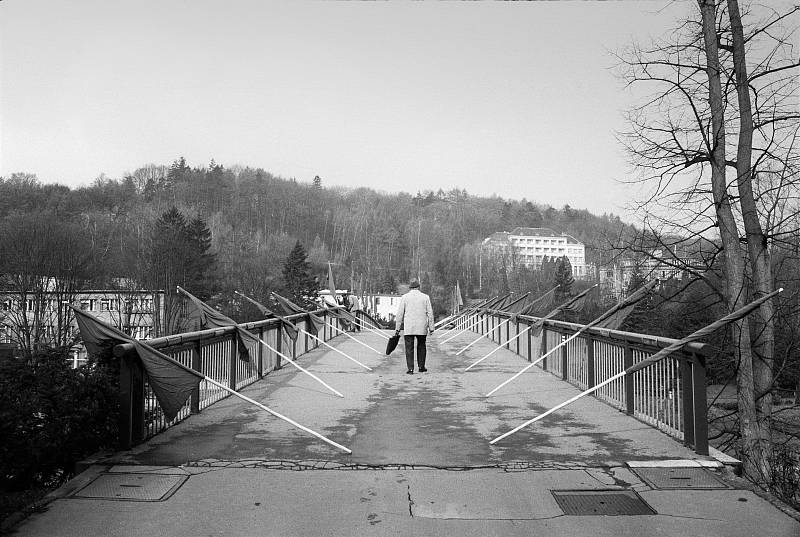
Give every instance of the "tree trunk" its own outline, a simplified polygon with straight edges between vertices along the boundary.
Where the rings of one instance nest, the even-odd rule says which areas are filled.
[[[773,285],[767,241],[760,224],[752,187],[753,174],[751,165],[752,157],[753,119],[747,72],[745,45],[741,17],[737,0],[728,0],[728,8],[731,24],[734,66],[740,118],[740,127],[736,165],[737,169],[737,184],[747,242],[747,247],[752,269],[754,290],[757,295],[762,296],[772,291]],[[752,320],[755,337],[752,343],[755,359],[753,364],[755,389],[759,418],[764,422],[770,418],[772,405],[771,392],[773,381],[774,337],[773,302],[769,300],[762,304],[757,315]],[[764,426],[762,432],[769,435],[769,428]],[[769,440],[768,436],[764,438],[767,448]]]
[[[711,159],[712,190],[720,236],[723,244],[726,282],[726,299],[729,312],[745,306],[746,298],[744,275],[744,257],[727,189],[726,176],[724,112],[716,28],[716,9],[715,0],[698,0],[702,18],[702,26],[707,65],[706,70],[709,83],[709,101],[712,118],[712,128],[711,139],[707,141]],[[731,325],[733,350],[737,365],[737,393],[744,471],[753,478],[761,477],[765,469],[760,430],[755,406],[753,368],[750,340],[749,324],[746,318]]]

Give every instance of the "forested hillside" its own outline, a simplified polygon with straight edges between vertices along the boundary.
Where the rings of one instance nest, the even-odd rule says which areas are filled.
[[[587,244],[587,261],[600,261],[609,237],[617,237],[627,227],[614,215],[597,216],[568,206],[558,209],[532,201],[471,196],[464,190],[415,193],[389,193],[367,188],[328,188],[319,177],[301,181],[279,178],[262,169],[236,167],[228,169],[213,162],[206,168],[192,168],[180,157],[169,166],[147,165],[120,179],[98,178],[91,186],[74,189],[54,184],[42,184],[32,175],[17,174],[0,179],[0,216],[7,231],[23,220],[27,234],[54,224],[65,234],[68,230],[85,258],[76,269],[89,285],[107,288],[124,277],[140,286],[171,287],[175,282],[223,302],[236,288],[263,297],[272,289],[280,289],[282,264],[298,239],[305,247],[313,270],[324,282],[327,261],[333,261],[338,287],[355,287],[369,291],[390,291],[419,272],[425,285],[435,292],[460,280],[463,291],[470,296],[478,294],[479,243],[491,233],[520,226],[545,227],[570,234]],[[206,257],[203,267],[176,266],[198,261],[183,262],[187,241],[182,233],[193,226],[195,236],[206,233],[206,248],[193,243]],[[43,248],[61,252],[64,239]],[[484,274],[484,289],[492,287],[491,275]],[[25,252],[6,252],[12,257],[25,258]],[[36,241],[31,238],[24,243],[31,247]]]

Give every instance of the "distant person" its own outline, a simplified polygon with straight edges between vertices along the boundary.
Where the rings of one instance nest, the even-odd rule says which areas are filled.
[[[347,308],[353,315],[359,321],[353,323],[353,331],[361,331],[360,320],[357,316],[358,312],[361,308],[360,300],[358,298],[355,294],[350,294],[347,299],[348,304]]]
[[[426,336],[434,332],[434,316],[429,296],[419,291],[420,283],[414,279],[409,284],[409,292],[401,297],[395,320],[397,336],[403,329],[405,350],[407,365],[407,374],[411,375],[414,371],[414,363],[415,341],[418,367],[419,372],[426,372]]]

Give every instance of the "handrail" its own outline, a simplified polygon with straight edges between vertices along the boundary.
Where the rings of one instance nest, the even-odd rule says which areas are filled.
[[[147,340],[147,344],[156,349],[189,343],[210,338],[223,336],[232,333],[236,328],[232,326],[230,327],[214,328],[181,333],[158,337]],[[280,320],[276,318],[271,319],[265,319],[258,321],[253,321],[239,324],[239,326],[247,330],[251,330],[261,328],[270,328],[279,324]],[[283,318],[292,321],[299,320],[308,315],[304,313],[291,314]],[[317,315],[322,314],[326,311],[324,308],[308,312]],[[337,306],[329,309],[339,309],[343,306]]]
[[[493,309],[482,309],[476,314],[481,319],[474,331],[481,334],[487,334],[490,340],[531,362],[537,357],[545,357],[537,366],[582,389],[592,388],[645,358],[674,343],[676,339],[600,328],[585,329],[585,325],[548,319],[544,321],[542,333],[534,335],[530,327],[542,318]],[[689,344],[658,363],[612,382],[593,394],[594,398],[619,409],[693,448],[700,455],[708,455],[708,429],[706,403],[706,360],[715,350],[714,346],[697,342]],[[555,346],[560,346],[559,353],[546,353]],[[519,338],[524,326],[528,338]],[[569,338],[581,330],[578,338]],[[509,345],[516,340],[516,350]],[[516,318],[516,322],[506,322],[511,318]]]
[[[651,347],[664,348],[678,341],[678,339],[664,337],[596,327],[585,329],[584,334],[597,336]],[[556,330],[560,329],[566,331],[573,332],[583,327],[583,324],[549,319],[544,321],[544,325]],[[685,345],[684,350],[704,356],[710,356],[714,354],[714,348],[708,344],[704,343],[693,342]],[[487,309],[480,312],[489,313],[502,317],[511,317],[515,314],[499,310]],[[527,322],[533,322],[540,321],[540,317],[524,315],[517,315],[518,318]]]

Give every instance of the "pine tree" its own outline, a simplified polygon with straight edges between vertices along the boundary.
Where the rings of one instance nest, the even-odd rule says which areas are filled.
[[[308,305],[317,299],[319,287],[319,283],[311,274],[311,269],[308,261],[306,251],[298,240],[287,258],[283,270],[283,275],[286,291],[292,301],[300,305]]]
[[[215,285],[216,256],[210,252],[212,241],[212,235],[204,220],[195,217],[186,227],[189,252],[187,278],[187,289],[202,300],[206,300],[212,296]]]
[[[575,281],[572,272],[571,264],[566,256],[562,256],[556,260],[554,275],[554,283],[557,287],[556,292],[557,299],[561,300],[571,295],[573,285]]]
[[[313,180],[313,187],[318,190],[320,190],[322,186],[322,182],[321,178],[317,175],[316,175]]]

